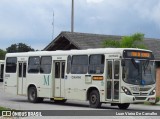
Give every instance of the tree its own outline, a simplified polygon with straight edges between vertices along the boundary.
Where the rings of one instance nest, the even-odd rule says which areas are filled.
[[[103,46],[106,47],[122,48],[138,48],[147,49],[147,47],[143,44],[144,38],[144,34],[140,33],[136,33],[130,36],[126,36],[122,37],[122,40],[108,40],[104,41]]]
[[[36,51],[34,49],[29,46],[25,45],[27,44],[21,43],[17,43],[19,44],[12,44],[10,47],[6,48],[6,50],[8,53],[21,52]]]
[[[6,51],[5,51],[1,49],[0,50],[0,60],[4,60],[5,58]]]

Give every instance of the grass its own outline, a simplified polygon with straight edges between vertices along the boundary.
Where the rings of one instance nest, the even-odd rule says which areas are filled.
[[[0,110],[12,110],[10,108],[2,107],[0,105]]]
[[[2,119],[14,119],[14,117],[11,116],[11,115],[8,115],[8,113],[5,112],[3,113],[3,111],[12,111],[12,109],[9,108],[3,107],[0,106],[0,113],[1,113],[1,115],[0,116],[2,116]],[[0,118],[1,119],[1,117]],[[2,114],[3,113],[3,114]],[[4,114],[4,115],[3,115]],[[7,114],[7,115],[6,114]]]
[[[156,97],[156,103],[146,102],[143,103],[146,105],[160,105],[160,104],[157,104],[158,101],[160,101],[160,97]]]

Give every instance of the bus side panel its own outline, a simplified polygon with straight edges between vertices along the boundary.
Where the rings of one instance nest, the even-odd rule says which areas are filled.
[[[37,93],[38,97],[51,97],[52,92],[51,91],[51,87],[52,81],[51,83],[52,79],[51,81],[51,75],[43,74],[37,74],[39,75],[35,74],[27,74],[27,87],[32,84],[36,86],[37,90]]]
[[[67,74],[66,85],[65,84],[66,98],[69,99],[80,100],[84,101],[87,100],[87,92],[90,88],[95,89],[97,89],[99,91],[100,95],[100,99],[103,103],[105,100],[105,96],[104,92],[105,88],[104,89],[105,83],[102,79],[102,81],[91,81],[90,83],[86,82],[85,77],[85,75],[83,74],[69,74],[68,76]]]
[[[66,97],[67,99],[82,100],[86,100],[86,95],[85,80],[85,75],[75,74],[74,75],[68,74],[67,77],[67,79],[65,79],[65,85],[66,83],[65,88]]]
[[[94,87],[99,91],[100,99],[101,102],[105,102],[105,79],[99,81],[97,80],[92,80],[92,85],[89,87]],[[99,76],[100,76],[100,75],[99,74]],[[103,77],[104,77],[104,76],[103,75]]]
[[[4,76],[4,90],[5,92],[17,95],[17,74],[15,73],[6,73]]]

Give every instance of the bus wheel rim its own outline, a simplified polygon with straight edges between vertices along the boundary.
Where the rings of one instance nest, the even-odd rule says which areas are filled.
[[[32,90],[30,96],[31,100],[34,100],[35,98],[35,92],[33,91]]]
[[[92,104],[96,103],[97,99],[96,95],[92,95],[91,98],[91,102]]]

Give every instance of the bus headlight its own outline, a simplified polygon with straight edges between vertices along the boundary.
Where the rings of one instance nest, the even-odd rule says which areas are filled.
[[[129,89],[125,88],[127,87],[122,86],[122,90],[126,93],[124,94],[131,95],[131,91],[130,93]]]
[[[156,91],[154,88],[149,94],[150,95],[154,95]]]

